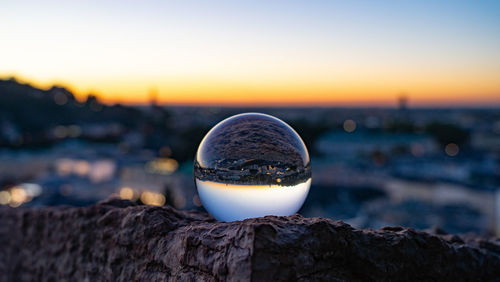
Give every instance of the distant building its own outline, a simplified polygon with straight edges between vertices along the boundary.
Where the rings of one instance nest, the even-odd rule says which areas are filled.
[[[408,98],[406,94],[402,93],[399,97],[398,99],[398,103],[399,109],[400,111],[404,111],[408,109]]]

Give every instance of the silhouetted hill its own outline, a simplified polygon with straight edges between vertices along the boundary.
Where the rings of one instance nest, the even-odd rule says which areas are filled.
[[[93,96],[89,96],[85,102],[81,102],[77,101],[72,93],[64,88],[55,86],[47,90],[38,89],[28,84],[23,84],[13,79],[0,80],[0,120],[7,120],[20,126],[22,131],[37,131],[49,128],[58,125],[62,125],[105,122],[114,122],[128,126],[135,126],[141,113],[135,109],[118,105],[112,106],[107,106],[102,104]]]

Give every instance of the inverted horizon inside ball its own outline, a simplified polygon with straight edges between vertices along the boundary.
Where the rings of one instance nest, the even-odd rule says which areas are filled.
[[[200,199],[206,210],[219,221],[232,221],[269,215],[284,216],[292,215],[298,211],[304,202],[308,194],[311,181],[311,167],[309,155],[304,143],[298,134],[287,124],[279,119],[269,115],[257,113],[246,113],[230,117],[222,121],[212,128],[202,140],[197,151],[194,164],[194,177]]]

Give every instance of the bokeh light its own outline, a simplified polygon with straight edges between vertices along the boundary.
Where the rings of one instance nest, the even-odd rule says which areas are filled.
[[[119,194],[120,198],[126,200],[136,200],[135,196],[136,194],[132,188],[128,187],[124,187],[120,189]]]
[[[9,192],[7,191],[0,191],[0,204],[5,205],[9,203],[10,203],[11,199],[11,196]]]
[[[357,126],[355,121],[350,119],[346,120],[345,120],[343,124],[343,127],[345,131],[350,133],[351,132],[355,131],[356,127]]]
[[[145,191],[141,193],[140,199],[143,203],[147,205],[160,206],[164,205],[166,200],[165,196],[159,193],[157,193],[149,191]]]
[[[450,143],[445,146],[445,153],[449,156],[453,156],[451,157],[458,155],[459,151],[459,146],[457,144],[453,143]]]

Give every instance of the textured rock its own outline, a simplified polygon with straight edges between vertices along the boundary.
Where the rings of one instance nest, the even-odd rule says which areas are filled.
[[[135,206],[126,201],[114,200],[85,208],[54,207],[40,209],[0,208],[0,281],[7,281],[96,281],[233,280],[240,281],[257,280],[276,281],[283,280],[384,281],[409,280],[492,281],[500,279],[500,240],[466,239],[452,235],[435,235],[410,229],[395,227],[378,230],[357,230],[342,222],[319,218],[304,218],[298,215],[287,217],[267,217],[229,223],[218,223],[205,213],[179,211],[169,207]]]

